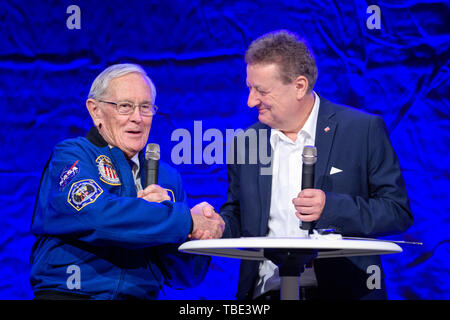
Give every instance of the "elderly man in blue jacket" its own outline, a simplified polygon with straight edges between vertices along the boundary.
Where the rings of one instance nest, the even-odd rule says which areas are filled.
[[[197,285],[205,276],[210,260],[206,257],[177,252],[178,245],[190,238],[220,238],[225,224],[208,203],[201,203],[189,209],[179,173],[164,162],[160,161],[158,183],[146,187],[146,163],[143,150],[147,142],[153,117],[157,109],[155,105],[156,88],[141,66],[130,64],[121,64],[108,67],[93,82],[86,105],[95,125],[86,136],[63,141],[57,145],[43,172],[32,222],[32,232],[36,237],[31,256],[31,284],[37,299],[157,299],[163,284],[179,288]]]

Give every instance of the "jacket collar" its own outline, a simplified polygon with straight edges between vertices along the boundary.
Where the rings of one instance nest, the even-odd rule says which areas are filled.
[[[86,137],[90,142],[99,147],[104,147],[108,145],[108,144],[105,139],[101,136],[97,128],[98,127],[93,126],[88,132],[86,136]]]
[[[104,138],[102,137],[97,128],[97,127],[93,126],[91,128],[86,135],[86,138],[93,144],[98,147],[104,147],[108,146],[108,144]],[[139,153],[138,158],[138,159],[142,168],[145,163],[145,154],[142,149]],[[145,174],[144,173],[145,170],[140,170],[141,174]]]
[[[334,118],[336,111],[335,107],[331,102],[320,96],[320,105],[317,120],[315,143],[318,153],[318,159],[315,168],[315,188],[323,188],[323,184],[324,184],[331,151],[337,126],[337,123]],[[258,174],[259,190],[261,205],[260,235],[266,235],[270,210],[271,195],[272,179],[272,175],[261,175],[261,170],[263,169],[268,170],[272,163],[272,160],[267,166],[258,161]],[[272,157],[272,151],[270,143],[271,128],[265,124],[259,123],[257,128],[267,129],[267,137],[266,141],[269,152],[268,156]],[[298,165],[302,165],[300,159]]]

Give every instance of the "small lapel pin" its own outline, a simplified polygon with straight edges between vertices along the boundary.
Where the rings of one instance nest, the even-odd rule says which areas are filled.
[[[330,127],[326,126],[328,127],[324,128],[325,133],[326,132],[330,131]]]

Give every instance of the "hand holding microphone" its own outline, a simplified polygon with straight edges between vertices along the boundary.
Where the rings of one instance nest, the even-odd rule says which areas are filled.
[[[317,160],[317,149],[313,146],[304,146],[302,157],[303,162],[302,169],[302,190],[294,200],[292,201],[296,210],[296,216],[302,221],[300,229],[311,231],[312,227],[312,222],[318,220],[320,217],[324,208],[326,199],[325,194],[321,189],[314,189],[314,176],[315,164]]]
[[[188,235],[190,239],[211,239],[220,238],[224,230],[225,224],[221,216],[216,213],[211,205],[206,202],[202,202],[190,209],[193,227],[192,234]],[[158,185],[159,164],[160,154],[160,148],[158,144],[151,143],[147,145],[145,157],[146,159],[146,182],[144,190],[139,191],[137,196],[151,202],[160,202],[166,200],[171,200],[166,189],[164,189]]]
[[[145,157],[146,159],[146,168],[147,172],[146,177],[146,182],[144,190],[139,191],[137,195],[138,198],[142,198],[150,202],[161,202],[165,200],[171,200],[170,196],[168,195],[167,191],[158,185],[159,164],[160,154],[160,148],[158,144],[151,143],[147,145]]]
[[[146,152],[145,157],[147,166],[147,170],[146,187],[151,185],[153,184],[157,185],[158,183],[159,164],[160,156],[160,148],[158,144],[153,143],[149,143],[146,148]]]
[[[150,202],[161,202],[167,200],[171,201],[171,199],[166,189],[164,189],[158,185],[151,185],[142,190],[138,191],[137,196],[138,197]]]

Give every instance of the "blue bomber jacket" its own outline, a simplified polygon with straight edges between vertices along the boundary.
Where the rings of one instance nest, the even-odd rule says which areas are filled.
[[[57,145],[43,172],[34,210],[31,229],[36,238],[30,258],[32,266],[30,280],[34,291],[53,291],[82,294],[92,299],[157,299],[163,284],[178,288],[196,286],[206,275],[209,262],[208,257],[179,253],[177,247],[188,238],[192,221],[179,173],[167,164],[160,161],[158,184],[167,190],[173,201],[151,202],[138,198],[130,166],[123,152],[115,147],[110,148],[95,127],[86,136],[63,141]],[[139,154],[141,181],[146,181],[144,151]]]

